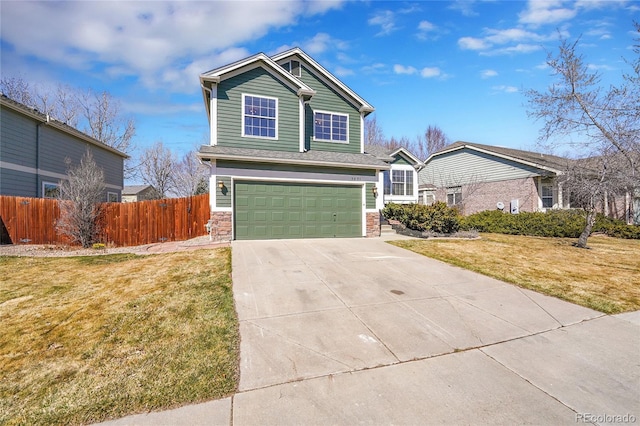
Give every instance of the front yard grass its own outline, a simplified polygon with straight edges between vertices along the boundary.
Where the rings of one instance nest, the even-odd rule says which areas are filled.
[[[393,244],[427,256],[542,293],[609,314],[640,310],[640,241],[597,236],[588,239],[589,250],[573,247],[574,239],[532,237],[495,234],[481,234],[481,239],[471,240],[451,239],[403,240],[391,242]]]
[[[231,284],[231,248],[221,249],[142,256],[132,254],[58,258],[0,257],[0,424],[82,424],[223,397],[231,394],[237,389],[239,354],[239,335]]]

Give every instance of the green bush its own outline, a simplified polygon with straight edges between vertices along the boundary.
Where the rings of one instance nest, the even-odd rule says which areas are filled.
[[[480,232],[486,232],[519,235],[578,238],[584,228],[586,219],[586,212],[579,210],[551,210],[545,213],[539,212],[524,212],[514,215],[500,211],[494,210],[481,212],[462,218],[460,222],[461,229],[466,230],[474,229]],[[635,225],[627,225],[621,221],[599,215],[592,232],[601,232],[613,237],[640,239],[640,227]]]
[[[405,204],[388,203],[382,211],[383,216],[388,219],[397,220],[408,228],[422,232],[427,231],[444,234],[449,234],[457,232],[460,227],[460,217],[458,211],[449,207],[444,202],[437,202],[431,205]]]

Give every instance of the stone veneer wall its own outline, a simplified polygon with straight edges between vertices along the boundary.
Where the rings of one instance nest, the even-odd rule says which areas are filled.
[[[217,242],[226,241],[232,241],[232,212],[220,212],[212,211],[210,217],[209,223],[210,229],[209,233],[212,240]]]
[[[366,237],[379,237],[381,233],[380,220],[380,212],[366,212]]]

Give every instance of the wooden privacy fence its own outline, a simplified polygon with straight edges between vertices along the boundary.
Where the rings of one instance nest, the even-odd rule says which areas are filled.
[[[210,217],[209,196],[205,194],[192,197],[146,201],[131,203],[105,203],[102,221],[102,230],[99,240],[104,243],[119,246],[128,246],[170,241],[180,241],[208,234],[205,227]],[[57,200],[47,199],[0,196],[0,224],[3,243],[22,244],[69,244],[69,240],[56,232],[55,224],[60,215],[60,211]]]

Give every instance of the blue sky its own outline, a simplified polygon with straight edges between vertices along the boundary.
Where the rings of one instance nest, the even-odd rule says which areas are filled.
[[[540,124],[528,119],[523,89],[543,89],[552,82],[544,64],[547,52],[556,50],[559,34],[572,39],[582,36],[579,47],[591,69],[601,71],[603,85],[618,83],[626,66],[622,58],[631,56],[634,33],[631,21],[640,19],[640,1],[600,1],[306,1],[113,1],[38,2],[1,0],[0,5],[1,24],[0,61],[2,77],[20,77],[45,89],[60,84],[109,92],[119,99],[123,110],[137,119],[136,147],[143,148],[160,139],[178,155],[207,142],[207,120],[198,81],[198,74],[259,52],[273,54],[298,45],[376,108],[375,115],[386,136],[414,138],[431,124],[440,127],[450,139],[534,150]]]

